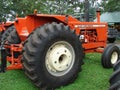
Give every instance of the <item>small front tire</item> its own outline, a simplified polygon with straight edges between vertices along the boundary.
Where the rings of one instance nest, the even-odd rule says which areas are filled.
[[[112,68],[115,63],[119,60],[120,52],[119,48],[115,45],[111,44],[107,46],[104,50],[103,55],[102,53],[102,58],[101,62],[103,67],[106,68]]]

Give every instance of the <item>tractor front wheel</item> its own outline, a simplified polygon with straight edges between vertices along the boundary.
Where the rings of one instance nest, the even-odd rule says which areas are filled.
[[[115,63],[119,60],[120,52],[119,48],[115,45],[111,44],[109,45],[105,48],[103,53],[102,56],[102,60],[101,61],[104,68],[112,68]]]
[[[76,35],[69,27],[62,24],[53,23],[51,24],[45,24],[45,25],[41,27],[36,29],[29,37],[26,41],[24,45],[23,53],[23,57],[22,61],[23,63],[23,67],[25,71],[25,74],[33,81],[35,85],[41,88],[46,88],[46,90],[50,89],[55,88],[66,85],[73,82],[76,78],[78,74],[79,71],[81,71],[81,66],[83,63],[82,59],[83,55],[82,47],[81,43]]]

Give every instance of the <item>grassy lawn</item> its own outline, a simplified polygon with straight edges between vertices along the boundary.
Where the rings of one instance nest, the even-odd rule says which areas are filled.
[[[55,90],[108,90],[109,86],[109,81],[108,81],[110,76],[112,72],[112,69],[104,69],[101,65],[101,60],[100,62],[101,56],[101,54],[87,54],[85,57],[84,62],[85,62],[83,66],[82,67],[82,72],[80,72],[78,77],[75,81],[75,82],[67,86],[62,87]],[[21,70],[10,70],[12,71],[8,71],[5,73],[0,73],[0,90],[39,90],[38,88],[34,86],[30,80],[25,76],[23,71]]]

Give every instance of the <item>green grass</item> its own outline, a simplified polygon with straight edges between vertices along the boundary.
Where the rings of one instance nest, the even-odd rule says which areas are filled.
[[[100,62],[101,56],[101,54],[87,54],[85,57],[84,62],[85,62],[83,66],[82,67],[82,72],[79,73],[78,77],[75,81],[74,83],[70,84],[67,86],[61,87],[55,90],[108,90],[109,86],[109,78],[112,72],[112,69],[104,69],[101,65],[101,60]],[[25,76],[23,71],[21,70],[10,70],[12,71],[8,71],[5,73],[0,73],[0,90],[39,90],[38,88],[34,86],[30,80]]]

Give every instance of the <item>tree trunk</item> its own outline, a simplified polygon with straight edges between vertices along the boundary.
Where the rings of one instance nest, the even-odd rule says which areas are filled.
[[[87,0],[85,0],[84,9],[85,7],[85,21],[88,22],[89,22],[89,1]]]

